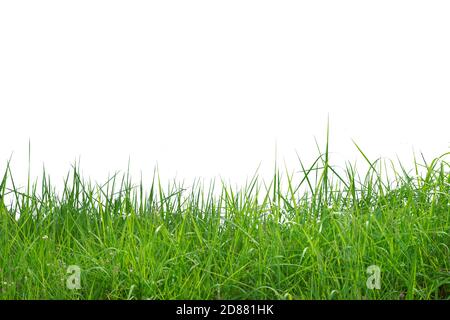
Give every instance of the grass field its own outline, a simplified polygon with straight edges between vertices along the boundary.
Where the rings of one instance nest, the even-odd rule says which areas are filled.
[[[198,183],[188,188],[173,182],[168,185],[156,175],[151,185],[133,184],[127,173],[113,176],[103,184],[92,183],[80,176],[78,167],[74,166],[64,182],[64,190],[56,191],[44,171],[37,183],[30,182],[22,189],[16,186],[8,162],[0,186],[0,299],[450,299],[450,181],[448,153],[431,161],[413,159],[406,167],[395,161],[369,161],[357,145],[355,149],[368,167],[367,171],[359,172],[349,164],[343,169],[331,165],[327,145],[312,164],[299,163],[296,176],[277,168],[271,182],[264,182],[256,176],[240,189],[231,187],[224,183],[206,185]],[[380,269],[380,289],[366,286],[374,279],[369,265]]]

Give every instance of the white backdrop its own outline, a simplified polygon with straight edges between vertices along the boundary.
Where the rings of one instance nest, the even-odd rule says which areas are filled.
[[[150,176],[157,162],[164,178],[222,177],[238,182],[251,175],[260,163],[262,174],[272,171],[276,148],[279,161],[285,160],[289,168],[296,169],[296,150],[306,161],[316,155],[314,136],[323,142],[328,114],[331,122],[331,148],[335,159],[353,159],[359,157],[350,139],[355,139],[373,160],[379,156],[412,160],[413,149],[433,158],[449,150],[450,60],[450,1],[398,1],[394,0],[362,1],[205,0],[157,1],[76,0],[0,1],[0,170],[13,152],[13,169],[19,181],[26,176],[28,143],[31,139],[33,176],[40,174],[43,163],[55,179],[62,178],[74,160],[80,158],[84,176],[103,181],[109,173],[126,167],[130,157],[133,175]]]

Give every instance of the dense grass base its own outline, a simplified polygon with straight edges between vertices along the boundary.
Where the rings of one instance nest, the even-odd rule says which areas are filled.
[[[23,194],[15,187],[8,165],[0,189],[0,299],[448,299],[450,294],[450,212],[449,201],[450,185],[449,165],[443,156],[428,164],[414,162],[414,174],[391,167],[394,176],[384,180],[381,161],[369,162],[370,170],[361,178],[350,165],[340,173],[329,164],[327,151],[306,169],[301,162],[302,178],[294,182],[291,175],[276,172],[270,186],[255,178],[239,191],[222,184],[218,191],[198,185],[188,190],[174,184],[163,189],[157,178],[147,189],[144,185],[133,186],[127,175],[120,180],[116,175],[103,185],[93,185],[82,180],[75,167],[65,182],[65,189],[58,197],[44,173],[39,186],[32,184]],[[69,290],[66,285],[68,265],[78,265],[81,270],[81,289]],[[368,278],[367,267],[377,265],[381,271],[381,289],[369,289],[366,284]]]

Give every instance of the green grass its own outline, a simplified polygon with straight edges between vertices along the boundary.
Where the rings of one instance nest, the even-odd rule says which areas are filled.
[[[450,179],[448,153],[429,162],[414,159],[409,172],[398,162],[370,161],[359,148],[355,149],[369,168],[363,174],[349,164],[344,169],[330,165],[328,145],[309,166],[300,161],[296,175],[277,169],[270,184],[255,176],[242,189],[233,188],[224,183],[205,185],[197,183],[188,188],[174,182],[164,187],[156,173],[150,185],[133,184],[129,174],[115,175],[102,185],[83,180],[76,164],[64,181],[64,188],[57,193],[45,171],[39,179],[22,189],[16,186],[8,162],[0,186],[0,299],[448,299],[450,294]],[[73,290],[66,289],[67,269],[70,264],[81,267],[81,289]],[[381,289],[372,290],[366,287],[369,265],[377,265],[381,271]]]

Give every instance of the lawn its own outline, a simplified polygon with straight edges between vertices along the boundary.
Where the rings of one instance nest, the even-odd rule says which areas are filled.
[[[156,172],[152,184],[135,183],[127,173],[113,175],[103,184],[90,182],[80,175],[80,168],[75,164],[64,181],[64,189],[56,190],[46,172],[23,188],[16,186],[9,163],[5,164],[0,183],[0,299],[450,299],[450,179],[448,153],[429,161],[413,157],[411,163],[403,165],[397,161],[369,160],[356,144],[355,150],[368,169],[362,173],[349,163],[344,168],[331,165],[328,144],[311,164],[299,161],[295,176],[285,169],[275,168],[272,181],[264,181],[256,175],[240,188],[232,187],[221,181],[209,184],[197,182],[187,187],[180,183],[162,181]]]

